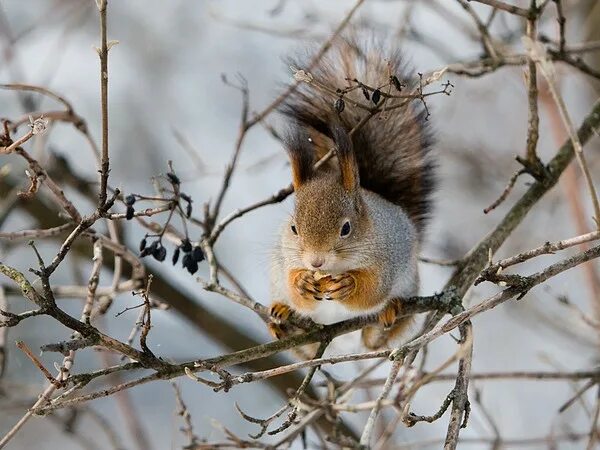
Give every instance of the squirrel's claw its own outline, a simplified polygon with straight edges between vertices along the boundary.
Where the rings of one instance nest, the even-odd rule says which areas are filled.
[[[385,329],[389,329],[394,323],[398,314],[398,311],[396,307],[393,303],[390,303],[379,313],[378,317],[378,321]]]
[[[334,291],[327,291],[325,295],[325,299],[328,300],[345,301],[354,291],[354,287],[353,285],[338,289]]]
[[[283,303],[278,303],[273,304],[270,309],[270,313],[271,317],[280,321],[285,321],[288,319],[292,312],[291,308],[287,305]]]
[[[283,330],[279,324],[272,322],[268,324],[268,329],[271,335],[275,338],[279,340],[286,336]]]
[[[343,301],[349,297],[353,293],[355,289],[355,280],[351,275],[347,274],[343,274],[335,277],[328,281],[326,286],[325,297],[326,300],[334,300]]]
[[[314,279],[314,274],[307,270],[301,273],[295,280],[295,288],[299,295],[304,298],[308,300],[315,300],[319,301],[323,299],[323,295],[320,288],[318,281]]]
[[[276,322],[270,322],[267,324],[270,334],[277,339],[285,338],[285,333],[280,323],[285,321],[291,316],[292,310],[289,306],[281,302],[277,302],[272,304],[269,311],[270,315]]]

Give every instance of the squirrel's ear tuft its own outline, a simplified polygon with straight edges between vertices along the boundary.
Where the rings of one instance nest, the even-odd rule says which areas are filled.
[[[347,132],[342,126],[336,125],[331,128],[331,133],[335,144],[341,175],[342,183],[345,190],[350,192],[356,190],[359,186],[359,173],[351,139]]]
[[[297,124],[288,130],[285,136],[284,140],[290,160],[292,171],[292,181],[295,191],[313,176],[314,152],[313,145],[310,139],[308,132]]]

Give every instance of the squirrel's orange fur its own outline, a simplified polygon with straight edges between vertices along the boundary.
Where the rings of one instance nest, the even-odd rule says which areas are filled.
[[[379,275],[377,269],[373,268],[352,270],[347,273],[355,280],[355,290],[348,298],[343,300],[344,303],[348,309],[360,311],[368,310],[376,306],[380,301],[377,295],[378,283]]]

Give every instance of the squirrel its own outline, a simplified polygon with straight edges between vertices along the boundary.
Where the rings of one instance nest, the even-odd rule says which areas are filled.
[[[310,72],[308,81],[293,91],[280,109],[293,122],[284,141],[290,159],[295,200],[294,213],[283,225],[273,253],[271,272],[271,293],[272,297],[270,330],[275,337],[282,338],[285,321],[293,312],[324,325],[352,318],[377,315],[377,323],[363,328],[362,341],[367,348],[379,348],[387,344],[391,337],[401,335],[411,322],[411,317],[396,318],[401,315],[402,299],[417,295],[419,286],[418,253],[431,205],[431,197],[435,187],[435,163],[431,150],[433,141],[425,110],[410,103],[384,112],[357,127],[369,112],[352,106],[368,98],[377,105],[374,90],[379,86],[398,86],[404,72],[403,60],[398,49],[387,52],[377,43],[357,43],[356,38],[335,39],[328,52]],[[333,148],[336,156],[315,170],[314,164]],[[348,85],[349,80],[359,88],[340,90],[335,88]],[[309,67],[294,59],[292,67]],[[343,98],[347,107],[339,108],[338,98]]]

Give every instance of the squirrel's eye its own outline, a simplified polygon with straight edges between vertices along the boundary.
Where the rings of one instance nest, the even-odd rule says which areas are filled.
[[[349,221],[346,221],[343,225],[340,232],[340,236],[342,237],[346,237],[350,234],[351,230],[351,226]]]
[[[291,225],[291,231],[296,235],[298,234],[295,225]]]

